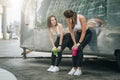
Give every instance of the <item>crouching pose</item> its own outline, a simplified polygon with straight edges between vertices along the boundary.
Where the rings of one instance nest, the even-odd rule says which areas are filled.
[[[62,24],[58,23],[56,18],[53,14],[52,16],[49,16],[47,20],[47,25],[49,33],[50,41],[52,45],[53,48],[50,50],[52,50],[51,61],[51,66],[46,70],[51,72],[55,72],[59,71],[59,66],[61,61],[62,55],[62,51],[67,47],[72,47],[72,43],[69,44],[69,42],[73,41],[72,40],[68,31],[67,33],[64,32]],[[58,49],[56,50],[58,51],[56,55],[53,51],[53,49]]]
[[[68,74],[71,75],[76,75],[78,76],[82,74],[81,68],[83,60],[83,50],[86,45],[90,42],[91,38],[92,35],[90,30],[86,27],[86,20],[84,16],[82,15],[77,14],[77,13],[72,11],[72,10],[69,9],[65,11],[64,14],[65,19],[67,24],[69,28],[70,33],[73,43],[73,47],[71,48],[77,48],[78,50],[77,49],[77,54],[76,56],[72,56],[72,58],[73,66],[71,70]]]

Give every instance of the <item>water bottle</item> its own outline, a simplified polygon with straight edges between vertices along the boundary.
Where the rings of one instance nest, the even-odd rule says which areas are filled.
[[[58,54],[58,49],[55,47],[53,47],[52,50],[53,54],[56,55]]]
[[[78,48],[77,47],[73,47],[72,50],[72,56],[76,56],[77,54]]]

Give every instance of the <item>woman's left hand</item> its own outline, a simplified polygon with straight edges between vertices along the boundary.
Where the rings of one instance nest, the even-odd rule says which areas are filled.
[[[81,43],[77,43],[77,46],[81,45],[79,44]]]
[[[58,51],[61,51],[61,46],[58,46],[57,50],[58,48]]]

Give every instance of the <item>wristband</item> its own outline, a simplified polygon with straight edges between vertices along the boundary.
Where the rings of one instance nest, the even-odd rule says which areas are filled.
[[[81,42],[77,42],[80,43],[81,45]]]
[[[58,45],[61,46],[63,45]]]

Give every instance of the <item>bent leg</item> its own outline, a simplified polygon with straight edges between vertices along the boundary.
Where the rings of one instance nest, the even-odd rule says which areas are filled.
[[[77,62],[77,66],[81,67],[82,66],[83,58],[83,50],[88,43],[90,42],[92,35],[91,31],[89,30],[87,30],[85,37],[82,43],[80,44],[78,48],[78,52],[77,57],[78,55]]]
[[[61,49],[60,53],[59,51],[58,53],[57,62],[56,66],[59,66],[60,63],[62,58],[62,53],[64,49],[68,46],[70,38],[69,40],[69,38],[70,34],[68,33],[69,34],[65,34],[63,38]]]

